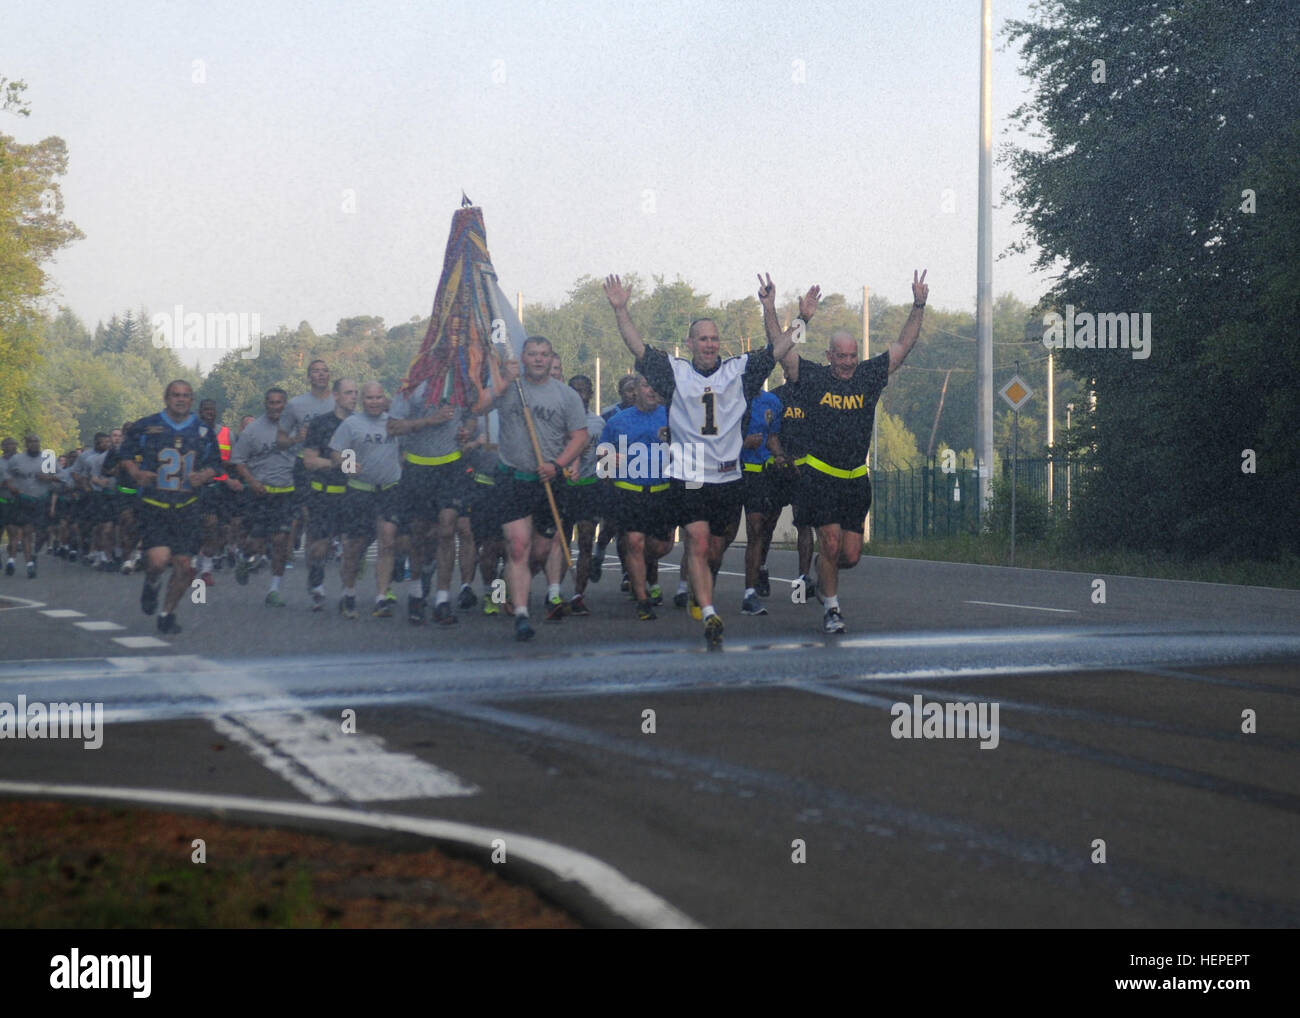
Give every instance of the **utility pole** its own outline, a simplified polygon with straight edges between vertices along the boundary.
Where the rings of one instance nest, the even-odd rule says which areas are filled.
[[[990,498],[993,466],[993,358],[991,334],[992,268],[991,212],[992,204],[991,161],[992,124],[991,107],[992,16],[990,0],[982,0],[981,22],[980,131],[977,262],[977,384],[976,457],[980,464],[979,496],[982,516],[986,514]]]

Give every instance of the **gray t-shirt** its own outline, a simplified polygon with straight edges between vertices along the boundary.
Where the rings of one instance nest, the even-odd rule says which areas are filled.
[[[468,412],[464,411],[443,424],[422,428],[401,437],[402,452],[421,457],[442,457],[457,451],[458,446],[456,434]],[[392,419],[405,420],[430,416],[438,404],[426,409],[424,398],[428,383],[427,379],[408,397],[399,394],[392,401],[389,414]]]
[[[571,433],[587,428],[587,415],[581,399],[573,389],[556,379],[548,378],[542,384],[535,384],[525,380],[520,381],[532,414],[544,461],[553,460],[563,452]],[[497,404],[500,415],[499,457],[504,463],[516,470],[532,473],[537,471],[538,465],[519,397],[519,387],[512,382]]]
[[[350,449],[356,453],[356,471],[345,473],[349,479],[372,485],[383,486],[397,482],[401,475],[398,439],[387,433],[388,412],[373,418],[358,411],[340,423],[330,442],[330,449],[341,452]]]
[[[579,460],[578,480],[596,476],[597,449],[604,426],[606,422],[602,415],[589,411],[586,415],[586,425],[588,433],[588,443]]]
[[[103,494],[105,489],[91,483],[91,478],[100,477],[104,461],[108,454],[108,450],[101,452],[95,452],[91,447],[81,453],[71,469],[74,477],[85,477],[90,491],[96,495]]]
[[[317,416],[335,412],[335,400],[332,394],[328,394],[324,399],[318,399],[309,392],[288,400],[277,427],[294,437]],[[302,445],[296,442],[289,450],[293,456],[301,456]]]
[[[295,457],[291,450],[280,448],[277,443],[278,431],[283,427],[283,414],[279,423],[272,422],[264,415],[251,422],[241,433],[233,446],[230,463],[235,464],[244,464],[255,479],[265,485],[279,487],[287,487],[294,484],[293,470]]]
[[[48,495],[51,489],[48,483],[44,483],[37,479],[42,475],[43,456],[39,453],[33,457],[25,452],[18,452],[7,463],[7,478],[12,482],[19,493],[25,496],[38,498]]]

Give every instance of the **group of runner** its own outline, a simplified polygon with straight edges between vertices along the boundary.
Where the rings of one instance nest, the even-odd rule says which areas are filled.
[[[596,414],[591,379],[577,374],[564,383],[559,357],[545,337],[528,337],[518,360],[492,361],[490,394],[499,433],[489,437],[482,416],[429,395],[427,382],[390,397],[379,383],[334,378],[322,359],[308,365],[309,392],[291,398],[279,387],[265,393],[264,412],[233,435],[209,399],[193,414],[193,388],[181,379],[166,386],[163,411],[95,436],[91,448],[53,460],[36,435],[4,439],[0,489],[0,541],[8,534],[5,574],[14,576],[18,554],[34,578],[38,548],[103,569],[145,573],[140,605],[164,633],[180,632],[175,610],[196,576],[214,584],[213,570],[226,558],[242,585],[261,562],[271,567],[266,606],[286,607],[281,585],[296,542],[305,538],[308,594],[313,611],[324,610],[326,561],[341,557],[340,615],[357,619],[357,584],[369,545],[376,543],[374,617],[394,615],[394,562],[408,579],[407,616],[412,624],[456,625],[451,583],[458,565],[461,581],[454,606],[467,611],[479,605],[472,578],[481,573],[483,612],[513,616],[516,639],[530,640],[529,589],[537,572],[546,574],[545,618],[590,614],[584,599],[589,582],[600,582],[607,546],[614,541],[638,619],[652,621],[663,600],[657,565],[682,535],[682,569],[674,604],[702,622],[707,645],[720,647],[724,625],[714,603],[714,582],[744,513],[747,531],[742,614],[763,615],[771,589],[764,561],[783,506],[793,505],[803,590],[823,602],[825,633],[843,633],[837,573],[858,564],[871,491],[866,462],[877,399],[919,336],[928,287],[914,272],[913,309],[890,350],[864,362],[850,333],[832,335],[825,364],[799,357],[794,344],[816,310],[820,290],[814,286],[801,298],[798,318],[782,330],[770,278],[758,277],[767,347],[723,360],[717,324],[707,317],[690,323],[686,359],[646,345],[627,310],[628,291],[617,276],[607,277],[604,289],[636,369],[619,382],[620,402]],[[574,536],[579,550],[571,597],[560,594]],[[763,386],[779,362],[786,382],[770,393]]]

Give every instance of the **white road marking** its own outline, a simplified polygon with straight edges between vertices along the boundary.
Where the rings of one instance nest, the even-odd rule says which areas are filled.
[[[37,601],[10,595],[0,596],[0,602],[17,602],[8,607],[0,608],[0,611],[18,610],[44,607],[44,602]]]
[[[173,791],[55,785],[0,781],[0,793],[21,795],[143,803],[173,807],[291,817],[361,826],[388,831],[412,833],[444,842],[452,842],[488,853],[493,839],[504,839],[509,859],[520,860],[545,869],[560,879],[575,884],[621,918],[641,928],[700,928],[699,924],[645,887],[634,882],[604,862],[589,855],[539,838],[469,824],[290,802],[280,802],[234,796],[216,796]]]
[[[247,749],[269,769],[278,774],[314,802],[349,801],[379,801],[476,795],[479,789],[450,773],[409,754],[387,751],[381,738],[363,733],[343,734],[340,722],[302,710],[286,712],[259,712],[220,717],[211,722],[218,732]]]
[[[130,649],[136,649],[166,647],[170,646],[169,642],[148,636],[135,636],[131,637],[116,637],[112,640]]]
[[[116,623],[105,621],[92,621],[88,622],[77,622],[73,624],[77,627],[88,631],[111,631],[124,629],[125,627]]]
[[[195,656],[182,682],[200,695],[214,701],[223,715],[212,722],[221,734],[247,748],[259,760],[313,801],[378,801],[475,795],[480,789],[449,772],[409,754],[389,751],[380,737],[360,731],[344,734],[340,714],[328,718],[309,711],[280,687],[257,676],[246,668],[230,668]],[[230,711],[231,700],[258,703],[276,703],[273,709]]]
[[[1045,607],[1002,603],[973,600],[967,600],[963,603],[991,606],[1014,608],[1029,610],[1060,613],[1070,613],[1077,614],[1078,610],[1061,609]]]
[[[45,616],[58,619],[67,618],[85,618],[84,613],[68,609],[50,609],[40,612]]]

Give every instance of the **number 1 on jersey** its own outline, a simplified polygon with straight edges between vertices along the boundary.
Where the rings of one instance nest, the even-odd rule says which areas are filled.
[[[705,436],[713,436],[718,434],[718,429],[715,422],[715,395],[713,391],[707,389],[702,395],[705,417],[703,426],[700,433]]]

